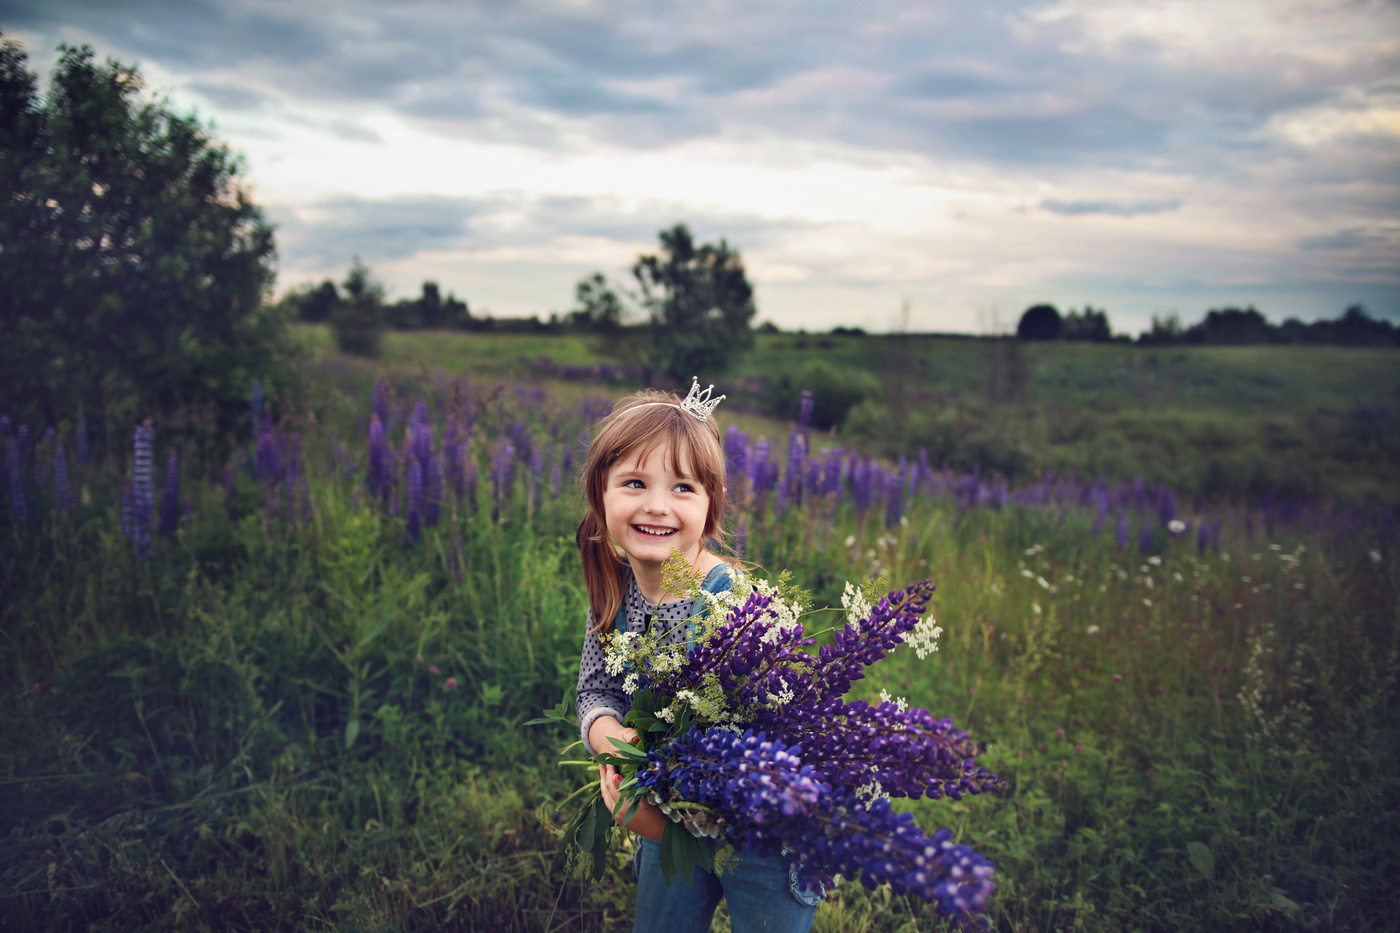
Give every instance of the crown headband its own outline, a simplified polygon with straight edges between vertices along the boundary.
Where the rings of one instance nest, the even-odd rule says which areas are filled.
[[[693,381],[691,389],[686,397],[679,405],[668,402],[648,402],[632,407],[636,408],[654,405],[664,405],[677,408],[691,415],[701,422],[707,422],[710,416],[721,401],[727,399],[725,394],[712,399],[711,394],[714,387],[712,383],[701,393],[698,384],[698,377],[692,376]]]

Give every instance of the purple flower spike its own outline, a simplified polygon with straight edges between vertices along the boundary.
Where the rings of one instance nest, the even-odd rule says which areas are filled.
[[[367,483],[371,496],[375,498],[383,498],[387,496],[386,469],[386,449],[383,423],[378,415],[371,415],[369,430],[368,468]]]
[[[9,488],[9,498],[12,512],[17,523],[27,523],[28,514],[27,505],[20,470],[19,447],[17,441],[13,438],[6,437],[6,470]]]
[[[153,456],[152,452],[153,428],[149,420],[135,429],[133,441],[133,469],[132,478],[131,517],[129,525],[129,536],[136,547],[138,562],[150,559],[151,532],[154,515]]]
[[[406,533],[410,544],[416,544],[419,538],[422,518],[423,498],[422,471],[417,462],[415,453],[410,449],[405,461],[406,509]]]
[[[697,729],[649,754],[647,765],[637,773],[637,782],[663,801],[678,799],[699,803],[711,811],[735,848],[761,856],[780,857],[808,885],[828,881],[835,872],[857,878],[869,889],[887,883],[896,894],[910,893],[936,905],[939,911],[964,923],[983,909],[994,886],[995,865],[967,846],[954,844],[947,829],[925,838],[911,814],[893,812],[887,799],[867,802],[850,789],[831,784],[808,762],[804,746],[749,731],[741,736],[722,728]]]
[[[900,524],[902,517],[904,479],[902,475],[896,475],[891,478],[889,486],[886,512],[885,527],[890,528],[896,527]]]
[[[748,531],[746,524],[741,520],[736,527],[733,539],[733,552],[735,556],[742,560],[746,558],[747,538]]]
[[[1129,523],[1128,516],[1126,511],[1120,511],[1117,522],[1116,535],[1116,546],[1119,551],[1123,550],[1127,544],[1129,532]]]
[[[443,458],[439,455],[432,455],[428,461],[426,480],[424,487],[424,522],[426,526],[431,527],[438,525],[440,518],[440,510],[443,499]]]
[[[799,429],[806,433],[810,431],[813,409],[813,393],[809,390],[801,390],[801,399],[799,407],[798,424]]]
[[[264,411],[264,392],[260,381],[255,380],[251,386],[250,411],[253,435],[256,440],[261,430]]]
[[[162,537],[172,538],[177,530],[180,514],[177,455],[172,449],[167,456],[165,483],[162,497],[159,532]]]
[[[1138,550],[1139,554],[1148,554],[1153,550],[1154,536],[1154,531],[1150,522],[1144,522],[1139,535]]]

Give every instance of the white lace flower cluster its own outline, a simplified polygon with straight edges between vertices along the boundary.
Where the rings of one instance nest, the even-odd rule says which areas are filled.
[[[938,641],[944,630],[938,625],[933,617],[929,615],[919,621],[904,637],[905,642],[913,648],[919,659],[924,659],[927,655],[938,651]]]

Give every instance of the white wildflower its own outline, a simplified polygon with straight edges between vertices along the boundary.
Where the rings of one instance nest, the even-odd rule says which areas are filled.
[[[856,795],[867,805],[880,798],[887,798],[879,781],[872,775],[867,784],[855,788]]]
[[[1160,566],[1162,563],[1162,557],[1155,555],[1148,557],[1149,563],[1155,566]]]
[[[913,647],[919,660],[930,654],[938,651],[938,641],[944,630],[938,625],[933,617],[929,615],[918,622],[911,631],[904,636],[905,642]]]
[[[1044,577],[1040,576],[1035,577],[1037,583],[1045,589],[1050,589],[1051,585]]]
[[[639,675],[635,672],[631,672],[625,678],[623,684],[623,692],[629,694],[633,693],[637,690],[639,683]]]
[[[1186,523],[1179,519],[1173,519],[1168,522],[1168,531],[1172,534],[1180,534],[1186,530]]]
[[[1021,569],[1021,575],[1026,578],[1030,579],[1035,578],[1034,572],[1028,569]]]
[[[786,705],[790,703],[796,698],[793,689],[780,677],[778,681],[780,688],[778,692],[770,694],[771,700],[777,705]]]
[[[1368,553],[1368,555],[1373,562],[1378,563],[1382,560],[1382,553],[1377,549],[1371,549]]]
[[[657,718],[669,723],[673,723],[676,714],[674,708],[669,706],[659,710],[656,713]]]
[[[880,695],[882,703],[893,703],[896,707],[897,712],[902,713],[908,709],[908,702],[906,698],[893,696],[882,688]]]
[[[639,637],[637,633],[628,632],[614,634],[606,651],[605,662],[605,671],[612,676],[618,676],[623,672],[633,643]]]
[[[1087,634],[1091,635],[1095,635],[1099,633],[1100,629],[1098,625],[1094,624],[1089,626],[1086,630]]]
[[[842,605],[848,612],[848,620],[851,625],[864,620],[871,615],[872,609],[863,592],[847,581],[842,598]]]
[[[1042,613],[1042,609],[1038,602],[1032,602],[1032,608],[1034,613],[1038,615]]]

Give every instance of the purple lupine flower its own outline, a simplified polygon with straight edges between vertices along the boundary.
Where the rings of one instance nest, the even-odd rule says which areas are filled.
[[[733,539],[733,554],[741,560],[746,558],[747,540],[748,530],[744,521],[740,520],[736,527]]]
[[[747,449],[747,438],[736,426],[731,424],[727,429],[724,443],[726,463],[726,475],[731,481],[745,474],[747,467],[746,457]]]
[[[414,447],[414,452],[420,465],[425,468],[431,458],[433,445],[434,434],[430,419],[426,402],[421,400],[416,403],[412,422],[410,430]]]
[[[382,425],[388,426],[389,421],[388,398],[388,389],[386,379],[382,377],[376,381],[372,390],[371,409],[373,415],[377,416]]]
[[[1145,521],[1140,531],[1138,545],[1138,552],[1141,554],[1149,554],[1153,549],[1154,537],[1154,530],[1151,522]]]
[[[926,838],[908,813],[895,813],[885,798],[866,803],[855,791],[830,784],[804,760],[804,747],[750,731],[741,736],[715,726],[706,731],[695,728],[682,737],[648,752],[647,765],[637,773],[638,783],[663,799],[680,799],[698,803],[716,813],[734,847],[764,857],[780,857],[809,886],[837,874],[859,877],[868,888],[887,883],[896,894],[913,893],[963,923],[982,910],[993,888],[994,864],[966,846],[953,844],[948,829]]]
[[[1128,516],[1126,511],[1119,511],[1116,530],[1116,546],[1119,551],[1123,550],[1127,544],[1129,532],[1129,523]]]
[[[824,497],[839,497],[840,487],[840,474],[843,455],[841,450],[837,448],[826,451],[824,468],[821,483]]]
[[[473,510],[477,508],[478,465],[474,457],[468,460],[465,472],[466,474],[467,502],[469,508]]]
[[[788,454],[785,477],[785,486],[789,497],[794,505],[800,506],[803,498],[803,481],[804,465],[806,458],[806,444],[802,436],[796,428],[789,432],[788,449]]]
[[[417,544],[420,534],[423,506],[423,494],[422,471],[417,461],[416,451],[410,445],[405,455],[406,523],[406,532],[409,544]]]
[[[19,454],[22,458],[28,452],[30,445],[30,432],[27,424],[23,424],[18,427],[16,435],[16,440]]]
[[[556,458],[551,466],[550,479],[552,498],[556,502],[559,498],[561,493],[562,481],[562,476],[561,467],[559,462]]]
[[[429,527],[435,527],[439,523],[441,504],[443,500],[443,459],[441,455],[432,455],[429,460],[424,490],[424,524]]]
[[[154,515],[153,458],[152,448],[153,428],[150,419],[135,429],[133,441],[132,499],[129,537],[136,546],[138,562],[150,559],[151,532]]]
[[[54,459],[53,468],[55,488],[55,510],[61,512],[71,509],[74,505],[73,497],[68,488],[68,475],[65,450],[62,444],[56,444],[54,450]]]
[[[384,498],[387,493],[385,453],[386,448],[383,423],[378,414],[373,414],[370,421],[368,459],[367,484],[372,498]]]
[[[904,479],[902,475],[896,474],[891,477],[889,482],[885,524],[886,528],[898,527],[902,517]]]
[[[1210,533],[1208,525],[1205,521],[1199,521],[1197,527],[1197,541],[1198,555],[1204,555],[1210,542]]]
[[[1146,510],[1147,506],[1147,494],[1145,482],[1142,476],[1138,474],[1135,478],[1133,486],[1133,495],[1134,509],[1140,513]]]
[[[180,512],[177,457],[175,451],[168,451],[165,475],[165,483],[162,496],[159,531],[160,536],[168,538],[173,537],[178,527]]]
[[[789,489],[792,484],[789,482],[780,482],[776,484],[776,495],[774,507],[774,513],[777,518],[781,519],[785,514],[788,503]]]
[[[766,474],[766,465],[769,457],[770,445],[767,437],[761,437],[755,444],[752,454],[748,459],[751,476],[751,483],[755,496],[760,496],[768,491],[765,484]]]
[[[568,481],[572,480],[573,474],[573,449],[568,443],[562,444],[562,462],[560,468],[561,477],[563,481]]]
[[[1164,486],[1159,492],[1157,507],[1159,521],[1164,527],[1177,517],[1177,505],[1175,495]]]
[[[6,437],[6,468],[9,490],[9,497],[11,509],[17,523],[27,523],[28,514],[27,503],[23,486],[20,468],[19,446],[15,438]]]
[[[223,475],[224,498],[226,510],[230,520],[236,520],[237,487],[236,470],[232,464],[228,464],[225,468]]]
[[[797,422],[799,430],[803,433],[804,440],[810,440],[811,425],[813,410],[813,392],[803,389],[801,393],[801,398]]]

